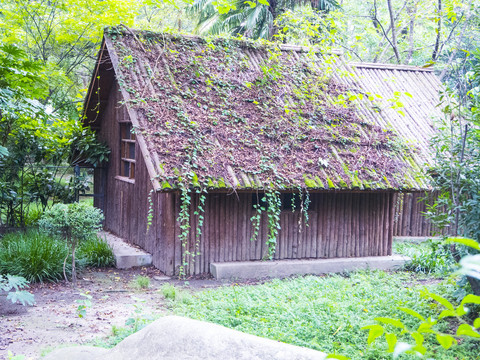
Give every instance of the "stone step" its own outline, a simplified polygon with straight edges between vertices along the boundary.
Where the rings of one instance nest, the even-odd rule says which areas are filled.
[[[116,265],[117,269],[128,269],[133,267],[137,267],[146,266],[152,265],[152,255],[143,250],[125,242],[123,239],[109,232],[104,231],[99,233],[99,237],[106,240],[109,245],[111,246],[115,257]]]

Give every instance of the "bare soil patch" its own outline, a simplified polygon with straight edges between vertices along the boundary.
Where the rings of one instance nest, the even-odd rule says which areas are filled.
[[[112,326],[125,326],[125,321],[134,316],[135,304],[140,304],[136,299],[145,300],[140,303],[143,315],[159,316],[168,313],[167,302],[159,290],[165,283],[185,287],[192,291],[215,288],[232,282],[214,280],[208,275],[190,278],[187,282],[168,277],[153,267],[144,267],[127,270],[111,269],[93,269],[85,271],[79,276],[77,289],[73,289],[70,284],[63,282],[55,283],[33,284],[29,289],[35,296],[36,303],[32,308],[6,302],[6,296],[0,296],[0,360],[8,359],[8,350],[15,355],[25,355],[28,360],[41,358],[45,354],[58,347],[79,344],[91,344],[106,338],[112,334]],[[76,300],[85,300],[81,294],[87,293],[92,296],[92,305],[86,309],[86,315],[83,319],[78,316]],[[151,286],[147,289],[140,289],[135,286],[135,278],[140,275],[149,277]],[[257,280],[242,281],[243,286],[262,282]]]
[[[15,354],[26,355],[27,359],[36,359],[51,349],[69,344],[85,344],[110,335],[112,326],[124,326],[126,320],[132,316],[136,301],[133,297],[144,300],[142,307],[145,313],[154,315],[166,312],[165,302],[158,290],[165,281],[154,280],[164,275],[157,270],[150,267],[131,270],[108,269],[102,270],[88,270],[83,273],[79,280],[77,289],[73,289],[68,283],[57,283],[33,284],[29,290],[35,295],[36,305],[32,307],[24,307],[20,305],[13,305],[5,300],[5,296],[0,297],[0,359],[7,359],[8,350]],[[83,319],[78,316],[77,308],[79,304],[75,301],[86,299],[81,294],[87,292],[92,296],[92,306],[86,309],[86,315]],[[134,287],[135,279],[137,275],[143,275],[151,278],[151,287],[147,289],[139,289]]]

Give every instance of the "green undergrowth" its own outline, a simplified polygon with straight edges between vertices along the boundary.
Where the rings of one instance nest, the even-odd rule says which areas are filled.
[[[9,233],[0,239],[0,274],[8,274],[22,276],[30,282],[38,282],[59,281],[64,279],[63,270],[63,264],[66,257],[66,273],[69,278],[71,275],[71,256],[65,242],[55,238],[37,230],[30,230],[25,233],[21,232]],[[114,260],[112,250],[105,241],[95,237],[83,241],[77,250],[76,265],[77,269],[81,269],[86,266],[97,267],[104,267],[113,265]]]
[[[83,260],[85,266],[96,267],[107,267],[115,265],[115,260],[114,255],[112,249],[106,241],[106,240],[94,236],[82,242],[77,250],[77,254],[78,258]]]
[[[0,273],[21,276],[31,282],[58,281],[63,279],[63,263],[68,254],[68,250],[65,244],[39,231],[29,231],[25,233],[20,232],[7,234],[0,241]],[[71,265],[66,268],[67,275],[71,274]]]
[[[414,326],[417,320],[397,309],[405,306],[426,316],[435,314],[435,306],[421,296],[421,284],[429,283],[429,278],[403,272],[387,273],[380,271],[367,271],[338,276],[316,277],[312,276],[281,280],[274,280],[263,285],[249,286],[234,285],[197,293],[193,295],[192,301],[170,301],[174,314],[215,323],[247,333],[287,343],[323,351],[327,353],[337,353],[355,359],[392,359],[391,354],[386,354],[386,344],[379,342],[367,347],[367,331],[360,329],[364,326],[373,324],[376,317],[389,317],[401,319],[406,326]],[[426,347],[434,350],[437,359],[479,359],[478,344],[466,339],[452,349],[444,351],[434,340],[427,337]],[[453,284],[430,284],[430,290],[451,299],[455,288]],[[399,359],[411,359],[413,355],[402,355]],[[448,323],[445,329],[440,330],[448,332]]]
[[[449,245],[438,239],[430,239],[422,243],[406,242],[394,242],[393,247],[393,252],[403,255],[408,256],[411,260],[406,263],[404,267],[405,270],[410,271],[434,275],[435,276],[447,276],[454,271],[458,267],[448,247]]]

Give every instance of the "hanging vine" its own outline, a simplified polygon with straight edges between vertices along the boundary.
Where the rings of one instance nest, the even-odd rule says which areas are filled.
[[[254,205],[253,203],[254,214],[250,219],[252,223],[253,227],[253,232],[252,236],[250,240],[252,241],[256,241],[257,240],[261,224],[261,219],[262,213],[267,209],[263,206],[262,205],[263,200],[264,202],[264,198],[263,195],[260,199],[258,192],[256,194],[257,201]]]
[[[391,132],[369,123],[359,116],[351,102],[360,97],[330,76],[333,60],[312,50],[307,53],[284,51],[277,45],[261,44],[230,39],[205,40],[148,33],[127,31],[127,35],[114,30],[111,34],[116,47],[124,74],[118,78],[122,80],[121,86],[130,94],[129,106],[133,107],[143,120],[142,134],[157,151],[162,175],[158,176],[163,189],[179,190],[180,209],[177,219],[181,230],[179,235],[182,251],[182,260],[178,275],[184,277],[188,272],[187,267],[199,256],[207,189],[229,188],[234,190],[241,188],[266,192],[257,195],[258,200],[253,206],[254,212],[250,220],[253,227],[251,241],[258,239],[263,214],[267,217],[268,230],[264,258],[272,259],[275,253],[280,226],[280,215],[282,207],[280,190],[294,193],[291,200],[292,211],[299,211],[301,221],[308,227],[310,199],[309,189],[333,189],[351,186],[362,188],[396,186],[400,178],[392,175],[397,166],[390,160],[406,149],[393,146],[395,138]],[[259,71],[252,67],[245,48],[253,48],[262,58]],[[150,192],[147,226],[151,226],[153,218],[153,200]],[[375,144],[376,158],[371,159],[370,144]],[[192,209],[192,196],[196,198],[196,208]],[[197,216],[194,230],[191,216]]]
[[[153,206],[153,199],[152,197],[154,192],[154,188],[149,191],[148,199],[148,203],[147,220],[147,233],[153,222],[153,217],[154,213]]]
[[[204,191],[198,189],[196,192],[199,196],[199,203],[197,207],[197,209],[194,213],[198,218],[197,217],[198,220],[196,229],[195,246],[195,256],[199,256],[201,255],[200,250],[200,244],[202,231],[204,220],[205,207],[206,195],[206,190],[202,190]]]
[[[182,184],[180,194],[180,209],[177,221],[180,225],[180,230],[179,239],[182,249],[182,260],[180,265],[178,274],[180,278],[184,278],[186,275],[186,267],[188,267],[189,261],[189,257],[192,255],[188,248],[188,240],[190,232],[190,210],[191,198],[189,188]]]
[[[273,190],[265,193],[266,202],[267,202],[268,233],[266,242],[267,248],[267,253],[264,257],[264,259],[273,259],[276,249],[277,242],[277,238],[280,228],[280,222],[281,204],[280,191]]]

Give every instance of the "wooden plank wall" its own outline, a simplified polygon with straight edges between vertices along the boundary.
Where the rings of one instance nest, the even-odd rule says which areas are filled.
[[[434,226],[424,215],[429,204],[433,204],[438,195],[438,192],[415,192],[413,193],[400,193],[395,195],[394,204],[395,208],[394,223],[394,236],[425,237],[429,236],[442,235],[447,233],[447,229],[442,230]]]
[[[311,193],[311,206],[309,210],[309,226],[306,227],[299,211],[282,211],[280,223],[281,228],[277,241],[275,259],[296,259],[374,256],[390,255],[393,235],[393,193],[339,193]],[[265,245],[268,229],[266,216],[262,215],[262,223],[257,241],[251,241],[253,229],[250,219],[254,213],[251,193],[223,194],[210,193],[207,197],[205,208],[205,220],[199,240],[199,253],[193,262],[191,256],[187,260],[189,264],[187,271],[190,275],[209,272],[209,263],[214,262],[261,260],[268,250]],[[158,193],[156,197],[163,197],[162,203],[167,203],[164,223],[175,221],[175,226],[170,226],[165,233],[165,261],[154,260],[154,265],[170,275],[177,272],[182,258],[182,247],[178,240],[179,224],[174,220],[178,217],[179,205],[179,195],[174,193]],[[195,250],[195,233],[191,230],[188,244],[188,249],[192,254]],[[190,222],[191,229],[196,227],[198,219],[192,215]],[[196,209],[198,198],[192,200],[191,213]]]
[[[110,95],[98,134],[100,139],[108,144],[111,150],[110,158],[106,168],[95,170],[95,193],[105,193],[104,199],[95,199],[95,206],[100,207],[104,212],[105,217],[104,228],[131,243],[140,246],[152,254],[155,262],[159,268],[163,268],[165,258],[163,241],[168,237],[164,235],[165,222],[163,197],[152,196],[153,217],[151,226],[147,229],[149,203],[148,199],[152,185],[142,156],[137,143],[136,146],[136,170],[134,184],[114,177],[120,173],[120,129],[119,122],[128,120],[128,114],[124,106],[119,104],[121,96],[116,83],[112,87]]]

